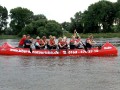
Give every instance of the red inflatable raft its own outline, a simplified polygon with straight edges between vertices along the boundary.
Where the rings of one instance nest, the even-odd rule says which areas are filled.
[[[7,43],[5,43],[1,46],[0,47],[0,55],[15,55],[30,56],[116,56],[118,55],[118,51],[117,48],[110,43],[108,42],[106,42],[101,48],[101,49],[96,48],[98,47],[90,49],[87,51],[86,51],[83,49],[79,49],[69,50],[71,49],[63,50],[45,50],[47,49],[43,50],[37,50],[33,49],[31,54],[30,49],[18,48],[16,48],[11,45]]]

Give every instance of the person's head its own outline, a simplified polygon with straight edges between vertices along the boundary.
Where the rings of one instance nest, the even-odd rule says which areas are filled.
[[[26,35],[23,35],[23,38],[26,38]]]
[[[38,40],[40,40],[40,37],[38,36],[35,38]]]
[[[28,39],[30,39],[30,35],[28,33],[26,37]]]
[[[65,35],[63,38],[63,41],[67,41],[67,37]]]
[[[53,35],[50,39],[53,40],[54,40],[54,39]]]
[[[53,39],[56,39],[55,35],[54,37],[53,35]]]
[[[52,37],[52,35],[50,35],[49,38],[50,40]]]
[[[45,40],[46,38],[46,36],[43,36],[42,39]]]
[[[73,34],[72,39],[75,39],[75,36]]]
[[[93,39],[93,35],[92,34],[88,37],[91,39]]]
[[[58,40],[58,42],[62,41],[62,37],[59,37]]]

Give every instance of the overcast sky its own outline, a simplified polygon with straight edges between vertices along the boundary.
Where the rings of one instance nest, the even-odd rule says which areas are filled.
[[[55,20],[61,23],[65,21],[70,21],[70,18],[73,17],[76,12],[80,11],[84,12],[82,11],[87,10],[88,6],[93,3],[100,1],[98,0],[0,0],[0,4],[1,6],[5,6],[8,10],[9,12],[11,8],[12,9],[18,7],[22,7],[27,8],[32,11],[33,11],[34,14],[43,14],[49,19]],[[107,1],[115,2],[118,0],[109,0]]]

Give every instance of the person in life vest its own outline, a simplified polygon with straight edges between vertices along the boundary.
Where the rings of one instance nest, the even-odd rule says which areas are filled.
[[[35,44],[35,48],[38,49],[44,49],[45,48],[45,44],[43,40],[39,38],[41,37],[37,36],[36,39]]]
[[[20,48],[24,48],[24,43],[26,39],[26,35],[22,35],[24,36],[20,39],[18,47]]]
[[[59,49],[62,49],[62,37],[59,37],[58,40],[58,45]]]
[[[39,43],[40,45],[40,49],[45,49],[45,43],[42,38],[41,40],[40,38],[40,43]]]
[[[49,48],[50,50],[49,46],[50,48],[49,43],[50,39],[51,41],[52,35],[50,35],[49,38],[49,40],[47,40],[47,45],[46,45],[48,50]]]
[[[93,39],[93,35],[91,35],[87,38],[85,44],[86,42],[86,47],[88,48],[92,48],[96,43]]]
[[[76,36],[75,44],[75,48],[78,49],[79,49],[81,45],[82,45],[80,36]]]
[[[46,36],[43,36],[42,39],[44,42],[46,47],[48,43],[47,37],[46,39]]]
[[[76,42],[75,44],[76,40],[74,35],[73,35],[71,40],[70,41],[70,49],[75,49],[76,45],[75,47]]]
[[[55,36],[50,37],[50,40],[48,42],[48,47],[49,45],[48,49],[56,49],[57,46],[55,42]]]
[[[30,37],[29,33],[26,37],[26,40],[24,42],[24,48],[30,48],[32,43],[31,39],[30,41]]]
[[[38,36],[37,35],[35,43],[34,44],[34,45],[36,49],[40,49],[40,37]]]
[[[73,36],[77,37],[77,32],[75,28]]]
[[[58,40],[58,45],[59,49],[67,49],[68,48],[67,39],[66,37],[61,38],[61,36]]]

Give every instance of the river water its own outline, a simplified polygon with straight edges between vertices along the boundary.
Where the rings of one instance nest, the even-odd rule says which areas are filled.
[[[116,57],[51,57],[36,57],[18,56],[0,56],[0,90],[120,90],[120,54]],[[0,40],[0,45],[4,43],[4,42],[8,42],[13,45],[16,46],[17,46],[18,42],[18,40],[14,39],[8,39],[4,40]],[[106,41],[111,40],[115,41],[113,40],[115,39],[106,39]],[[120,53],[120,48],[118,45],[117,47]],[[99,41],[101,41],[102,42],[104,40],[99,39]]]

